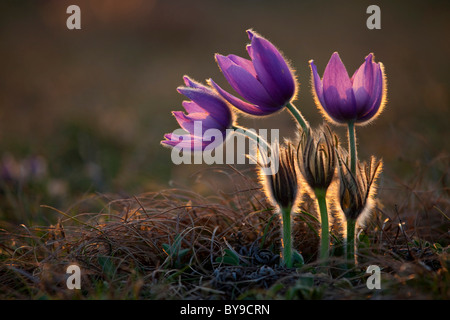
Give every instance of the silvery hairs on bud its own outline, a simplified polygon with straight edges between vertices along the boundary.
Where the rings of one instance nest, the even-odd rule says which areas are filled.
[[[356,220],[360,218],[363,220],[369,215],[374,205],[374,199],[376,191],[376,181],[382,170],[383,163],[381,159],[377,161],[373,155],[368,163],[357,161],[357,165],[356,176],[352,174],[348,164],[348,154],[345,150],[341,149],[339,151],[339,177],[340,185],[339,190],[340,206],[347,220],[351,219]]]
[[[337,161],[336,154],[336,150],[339,144],[338,138],[327,125],[323,125],[314,130],[309,130],[309,132],[302,131],[300,138],[300,142],[298,146],[297,154],[299,167],[301,173],[308,184],[313,190],[320,189],[326,190],[329,186],[334,176]]]
[[[272,174],[262,174],[262,168],[264,168],[264,160],[260,165],[260,179],[264,187],[264,192],[274,206],[279,206],[282,208],[290,208],[295,204],[298,193],[298,170],[296,166],[296,151],[291,142],[286,141],[284,146],[277,145],[272,149],[275,154],[273,156],[279,159],[279,166],[277,171],[273,170]]]

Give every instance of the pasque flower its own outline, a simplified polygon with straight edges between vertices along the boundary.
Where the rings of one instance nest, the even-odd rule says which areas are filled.
[[[303,132],[301,138],[298,149],[298,164],[303,177],[306,182],[309,186],[316,197],[321,223],[320,258],[324,264],[329,254],[329,243],[330,245],[327,201],[326,199],[327,191],[334,177],[337,162],[336,155],[336,149],[339,143],[336,135],[332,132],[328,126],[322,126],[311,132]]]
[[[301,138],[298,155],[298,161],[301,173],[312,190],[320,189],[327,190],[334,176],[337,161],[335,150],[338,146],[338,139],[328,126],[324,125],[313,131],[308,134],[304,132]]]
[[[373,205],[373,198],[376,186],[376,180],[381,172],[382,168],[382,161],[377,161],[373,156],[369,163],[361,163],[358,160],[356,175],[352,174],[348,166],[348,160],[344,160],[340,155],[339,166],[339,174],[340,186],[339,190],[340,204],[342,210],[345,215],[347,220],[356,220],[362,216],[364,212],[370,211]]]
[[[175,146],[193,151],[198,150],[203,150],[214,141],[203,139],[203,135],[207,129],[218,129],[223,135],[225,139],[226,130],[232,127],[233,121],[233,116],[229,104],[210,87],[197,82],[186,76],[183,77],[186,86],[177,87],[178,92],[188,97],[191,101],[183,101],[182,105],[188,114],[181,111],[173,111],[172,113],[181,127],[189,133],[185,135],[177,135],[173,133],[169,133],[164,136],[166,140],[161,141],[162,145]],[[195,124],[201,124],[201,130],[195,130]]]
[[[219,93],[229,102],[240,110],[251,115],[262,116],[271,114],[278,111],[284,107],[293,99],[296,93],[296,80],[292,71],[282,55],[274,45],[266,39],[251,30],[246,30],[252,43],[246,47],[251,60],[231,54],[227,56],[215,54],[216,61],[225,77],[233,89],[237,91],[246,101],[236,97],[225,91],[212,80],[209,81]]]
[[[383,64],[373,62],[373,53],[369,54],[365,59],[365,61],[356,71],[350,79],[346,69],[337,52],[332,54],[321,80],[313,60],[309,61],[312,73],[313,94],[319,108],[326,117],[333,122],[340,124],[346,124],[350,122],[357,124],[364,124],[373,120],[383,109],[386,102],[386,83]]]
[[[284,208],[292,208],[297,198],[299,185],[298,184],[298,176],[296,164],[296,150],[292,144],[289,141],[286,146],[273,149],[274,157],[279,158],[279,169],[271,174],[260,174],[261,179],[264,186],[264,190],[268,198],[272,203],[273,206],[278,206]],[[265,165],[262,163],[261,167]]]
[[[289,268],[293,266],[295,258],[300,256],[292,247],[292,233],[291,226],[292,214],[295,210],[295,207],[299,193],[299,189],[298,176],[296,164],[296,150],[290,142],[286,142],[286,146],[273,148],[274,156],[279,158],[279,168],[270,175],[264,174],[260,174],[266,195],[272,204],[281,213],[282,235],[282,244],[283,248],[282,257],[285,266]]]
[[[355,231],[357,219],[360,222],[362,218],[368,214],[372,210],[374,203],[373,199],[376,191],[376,180],[380,174],[382,169],[382,161],[377,161],[373,156],[369,163],[361,163],[357,161],[355,174],[349,169],[349,155],[344,149],[339,149],[339,178],[340,182],[339,193],[339,200],[340,206],[346,218],[347,230],[346,236],[347,240],[346,250],[347,252],[347,258],[351,266],[356,262],[355,249]]]

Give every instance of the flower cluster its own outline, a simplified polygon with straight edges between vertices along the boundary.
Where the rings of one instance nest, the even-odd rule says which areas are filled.
[[[241,114],[257,117],[268,116],[287,109],[298,123],[298,141],[269,147],[272,156],[278,157],[279,163],[278,169],[260,177],[268,199],[281,215],[283,252],[282,259],[286,267],[292,267],[295,262],[294,256],[297,252],[292,248],[291,215],[297,213],[301,195],[306,191],[316,200],[321,226],[320,259],[324,264],[329,256],[330,242],[328,220],[328,205],[331,195],[326,191],[335,183],[339,192],[335,200],[347,221],[347,256],[350,261],[355,259],[354,248],[355,228],[358,222],[372,210],[373,206],[377,180],[383,164],[372,157],[368,163],[360,162],[357,157],[355,125],[364,125],[374,120],[384,109],[386,102],[386,81],[383,64],[374,62],[374,54],[367,55],[362,65],[356,70],[351,78],[337,52],[333,53],[321,78],[314,61],[310,60],[312,92],[317,106],[325,119],[333,124],[346,125],[348,129],[348,150],[340,145],[338,136],[326,124],[313,129],[293,103],[298,93],[298,82],[293,70],[279,50],[269,41],[252,30],[247,31],[250,42],[246,47],[249,59],[232,54],[226,55],[216,54],[215,59],[227,82],[240,97],[226,91],[213,80],[208,78],[206,86],[184,76],[185,87],[178,87],[178,92],[191,100],[182,102],[187,114],[180,111],[172,112],[178,123],[187,133],[183,135],[166,134],[162,144],[172,147],[183,147],[193,151],[205,151],[212,141],[204,141],[203,132],[209,129],[219,130],[225,138],[230,129],[243,129],[237,126],[237,117],[234,110]],[[246,134],[248,138],[268,147],[267,143],[258,135]],[[194,125],[198,121],[203,129],[196,133]]]

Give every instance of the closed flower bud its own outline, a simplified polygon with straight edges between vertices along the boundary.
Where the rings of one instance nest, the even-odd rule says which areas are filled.
[[[348,157],[345,152],[341,152],[339,159],[339,172],[340,186],[339,190],[340,204],[341,208],[345,215],[347,220],[353,220],[355,221],[366,212],[370,212],[373,206],[373,199],[376,189],[376,180],[381,172],[382,170],[382,160],[377,161],[373,156],[369,163],[363,163],[357,162],[356,177],[350,170],[348,164]]]
[[[309,133],[303,132],[299,146],[299,149],[297,154],[300,171],[308,184],[313,190],[320,189],[326,190],[333,179],[336,166],[336,149],[338,145],[338,137],[333,133],[329,127],[325,125]]]
[[[298,193],[298,187],[297,168],[295,163],[296,159],[296,150],[290,142],[285,146],[272,149],[277,153],[273,157],[278,157],[279,161],[278,171],[268,175],[266,174],[259,174],[263,183],[265,193],[271,202],[273,206],[279,206],[282,208],[291,208],[296,201]]]

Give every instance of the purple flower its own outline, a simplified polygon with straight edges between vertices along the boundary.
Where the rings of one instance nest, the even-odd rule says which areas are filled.
[[[187,115],[182,111],[173,111],[172,113],[181,127],[189,133],[181,135],[170,133],[164,135],[166,140],[161,141],[162,144],[173,147],[176,146],[185,149],[189,149],[192,151],[203,150],[215,140],[213,139],[204,139],[205,131],[209,129],[216,129],[222,134],[222,138],[225,138],[226,130],[232,126],[233,118],[229,104],[211,88],[195,81],[186,76],[183,77],[186,86],[177,87],[178,92],[188,97],[191,101],[182,101],[183,108],[189,113]]]
[[[331,57],[325,69],[322,80],[312,59],[310,62],[312,77],[313,93],[315,97],[316,103],[324,115],[333,122],[343,124],[351,122],[358,124],[365,124],[376,118],[382,111],[386,102],[386,83],[383,64],[373,62],[373,53],[369,54],[365,59],[365,61],[353,75],[350,79],[347,71],[336,51]]]
[[[251,60],[246,59],[235,55],[224,56],[219,54],[215,55],[216,60],[222,72],[232,88],[249,102],[244,101],[228,93],[210,79],[212,86],[229,102],[240,110],[251,115],[262,116],[271,114],[280,110],[288,103],[292,100],[296,93],[296,81],[292,71],[285,60],[282,55],[271,42],[250,30],[247,31],[251,44],[246,47]]]

